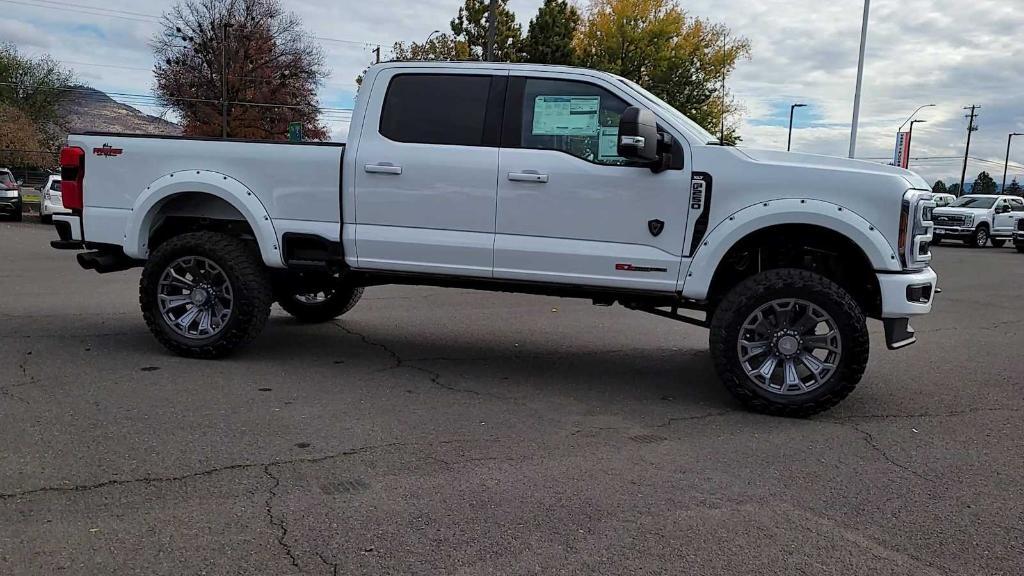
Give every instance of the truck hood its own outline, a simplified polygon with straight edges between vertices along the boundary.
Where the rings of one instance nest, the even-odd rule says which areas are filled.
[[[959,215],[978,214],[985,213],[991,210],[991,208],[950,207],[942,207],[934,209],[933,214],[938,215]]]
[[[844,171],[891,176],[899,176],[906,180],[909,188],[930,189],[926,182],[914,172],[901,168],[869,161],[859,160],[821,155],[752,148],[738,147],[737,150],[755,161],[775,164]]]

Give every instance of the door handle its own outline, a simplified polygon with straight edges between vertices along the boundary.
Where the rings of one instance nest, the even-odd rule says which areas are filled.
[[[549,178],[547,174],[541,174],[535,171],[526,171],[522,172],[512,172],[508,173],[508,180],[513,181],[522,182],[543,183],[547,183]]]
[[[384,174],[401,175],[402,173],[402,167],[393,165],[394,164],[382,162],[377,164],[366,164],[364,167],[365,172],[370,173]]]

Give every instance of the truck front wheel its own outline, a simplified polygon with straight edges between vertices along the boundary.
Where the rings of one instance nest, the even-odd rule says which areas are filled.
[[[264,326],[269,315],[272,298],[270,278],[255,246],[236,237],[216,232],[203,231],[185,234],[169,239],[153,251],[143,270],[140,285],[140,303],[145,321],[153,334],[169,350],[186,357],[215,358],[224,356],[256,337]]]
[[[344,314],[353,308],[362,296],[363,288],[347,285],[335,279],[322,285],[305,285],[290,278],[281,278],[274,281],[274,298],[284,310],[301,322],[310,323],[320,323],[329,321]]]
[[[988,227],[985,225],[979,225],[976,229],[974,233],[969,236],[965,243],[972,248],[984,248],[988,244],[990,236]]]
[[[798,269],[776,269],[760,273],[741,282],[726,295],[713,315],[710,334],[711,351],[717,372],[728,390],[747,408],[758,412],[784,416],[805,417],[834,407],[855,389],[865,370],[869,354],[869,338],[864,314],[851,296],[837,284],[818,274]]]

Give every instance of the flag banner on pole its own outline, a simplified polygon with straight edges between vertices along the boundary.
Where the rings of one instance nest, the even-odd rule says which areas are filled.
[[[893,165],[903,168],[907,168],[909,165],[909,157],[911,134],[908,132],[900,132],[897,136],[896,146],[894,156]]]

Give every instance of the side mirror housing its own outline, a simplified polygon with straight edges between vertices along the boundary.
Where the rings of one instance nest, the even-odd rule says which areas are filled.
[[[20,179],[16,181],[16,183],[18,186],[22,186],[24,182],[25,181]]]
[[[659,137],[656,118],[651,111],[632,106],[627,108],[620,117],[617,150],[618,155],[629,160],[647,163],[652,163],[659,160]]]

